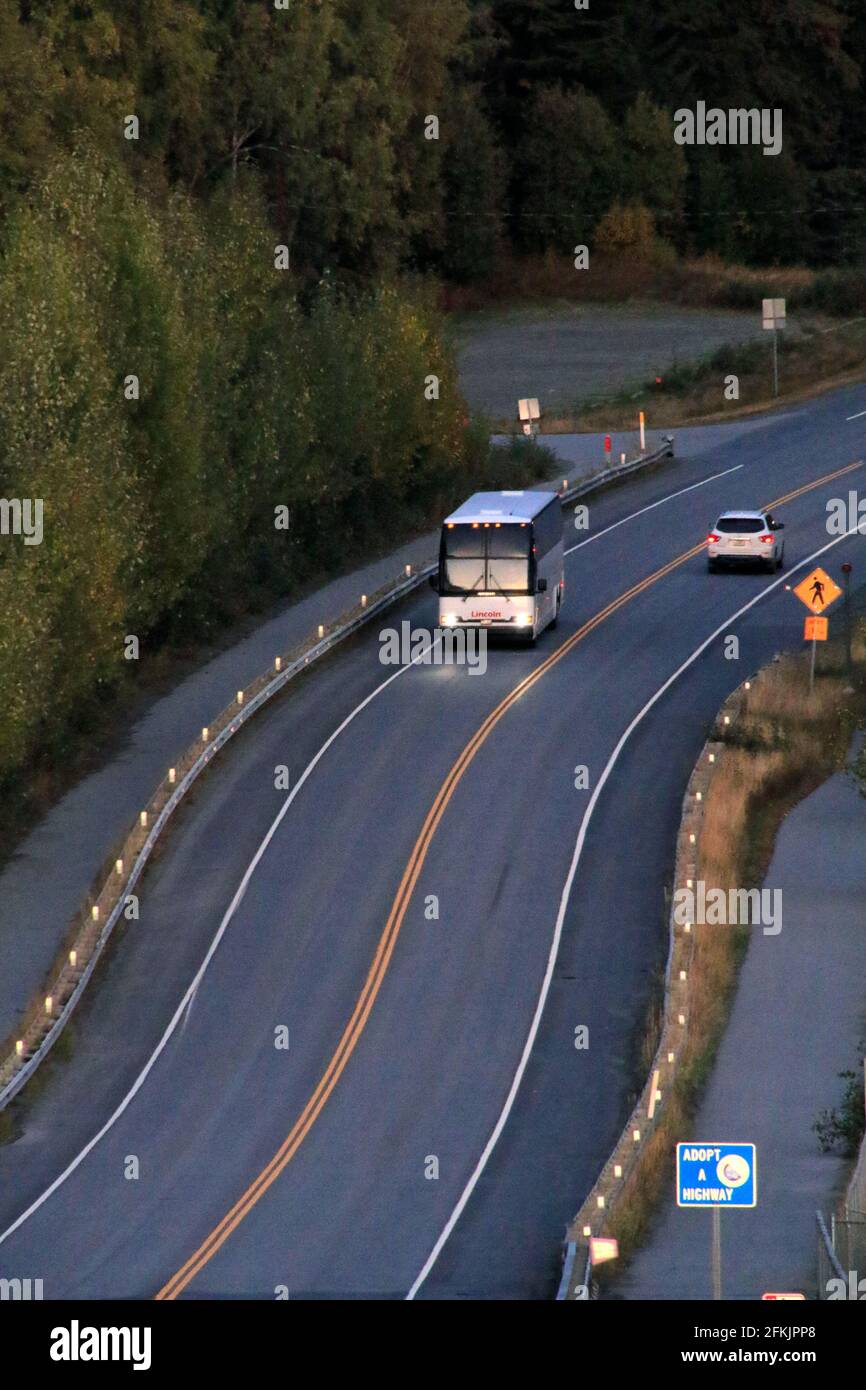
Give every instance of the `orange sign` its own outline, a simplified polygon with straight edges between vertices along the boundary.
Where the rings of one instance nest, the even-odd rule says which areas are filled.
[[[841,595],[842,590],[822,568],[818,567],[794,588],[793,592],[813,614],[820,615]]]
[[[805,618],[804,633],[804,640],[823,641],[828,640],[828,633],[829,621],[826,617],[813,616]]]

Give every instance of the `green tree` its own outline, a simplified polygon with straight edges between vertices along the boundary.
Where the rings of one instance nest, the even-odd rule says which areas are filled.
[[[642,91],[626,115],[622,132],[625,145],[623,195],[627,199],[641,202],[652,212],[662,234],[671,239],[680,239],[682,228],[687,167],[682,147],[676,144],[671,114],[657,105]]]
[[[116,671],[120,656],[128,576],[138,553],[141,514],[125,468],[123,423],[115,389],[115,372],[105,352],[99,315],[87,292],[84,263],[89,250],[84,242],[57,224],[44,206],[17,210],[9,227],[0,286],[0,492],[4,497],[40,499],[44,506],[42,543],[29,546],[19,537],[4,537],[0,554],[0,697],[5,715],[0,722],[0,777],[29,760],[40,743],[56,746],[79,700],[90,700]]]
[[[215,122],[213,79],[216,60],[203,6],[190,0],[112,0],[110,9],[117,38],[117,62],[133,93],[126,111],[140,117],[140,142],[126,145],[132,168],[137,170],[144,159],[150,159],[172,178],[182,177],[190,185],[201,177]],[[112,129],[101,140],[102,148],[113,154],[119,134]]]
[[[308,146],[288,168],[288,202],[298,210],[293,239],[302,262],[318,270],[340,266],[357,275],[369,277],[394,271],[407,242],[397,205],[398,171],[395,148],[395,132],[401,127],[397,77],[402,43],[378,0],[335,0],[328,51],[329,71],[314,111]]]
[[[438,139],[428,138],[427,119],[433,117],[448,126],[448,110],[453,100],[454,68],[457,63],[471,63],[469,24],[470,17],[466,0],[440,0],[432,7],[423,0],[394,0],[390,8],[391,22],[400,39],[400,52],[395,74],[396,94],[394,144],[396,164],[396,185],[395,194],[408,242],[407,252],[427,265],[444,244],[443,194],[444,154],[448,141],[447,133],[441,133]]]
[[[60,233],[79,245],[83,285],[100,329],[100,346],[111,372],[114,409],[125,435],[124,467],[139,505],[140,564],[130,568],[135,581],[129,609],[131,619],[146,628],[177,601],[204,556],[206,500],[202,474],[202,408],[196,384],[197,333],[181,296],[183,262],[168,255],[159,209],[139,194],[119,165],[99,154],[90,138],[83,137],[71,156],[54,166],[39,191],[38,205]]]
[[[51,91],[50,117],[55,143],[61,148],[69,148],[79,130],[90,129],[100,149],[117,151],[122,141],[124,115],[136,113],[136,86],[133,74],[125,65],[119,11],[131,8],[119,5],[118,0],[90,0],[86,3],[58,5],[49,0],[31,0],[25,26],[46,65],[55,75]]]
[[[520,245],[529,250],[553,248],[568,256],[576,243],[588,243],[595,224],[619,190],[623,179],[623,155],[616,131],[597,99],[582,90],[567,91],[558,86],[538,88],[529,105],[525,128],[515,155],[514,197],[518,209]]]
[[[493,268],[502,237],[506,176],[504,160],[490,122],[482,106],[479,90],[455,87],[447,109],[444,186],[446,227],[442,261],[445,274],[458,281],[468,281],[488,275]]]
[[[44,168],[54,152],[51,114],[55,95],[61,82],[61,74],[56,65],[46,59],[40,49],[32,27],[21,23],[18,0],[0,0],[0,52],[3,56],[3,70],[0,85],[0,216],[8,210],[11,196],[26,186],[37,171]]]

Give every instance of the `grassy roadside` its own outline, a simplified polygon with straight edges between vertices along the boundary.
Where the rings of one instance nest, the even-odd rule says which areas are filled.
[[[450,314],[470,313],[537,301],[558,300],[569,303],[624,303],[639,298],[703,309],[759,309],[762,297],[786,297],[790,313],[806,311],[850,317],[866,309],[866,268],[856,266],[818,270],[796,265],[757,268],[735,263],[727,264],[714,255],[679,259],[670,247],[657,242],[632,249],[631,254],[592,252],[588,269],[576,271],[572,258],[551,252],[534,256],[501,255],[491,276],[467,285],[440,285],[438,298],[442,308]]]
[[[812,697],[808,691],[808,660],[804,652],[785,657],[764,670],[745,695],[741,716],[733,727],[716,735],[726,746],[707,795],[698,858],[698,876],[712,889],[759,887],[768,866],[779,825],[791,808],[842,767],[855,728],[866,720],[866,619],[859,619],[853,644],[854,670],[849,678],[841,644],[831,644],[824,655]],[[723,1034],[739,967],[748,945],[748,928],[695,927],[690,983],[689,1029],[676,1077],[659,1120],[609,1217],[608,1229],[620,1242],[619,1270],[601,1267],[599,1283],[612,1282],[644,1238],[659,1203],[672,1182],[674,1145],[687,1134]]]

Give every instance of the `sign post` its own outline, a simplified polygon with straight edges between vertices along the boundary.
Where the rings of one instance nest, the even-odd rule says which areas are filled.
[[[710,1207],[712,1211],[712,1243],[711,1266],[713,1297],[718,1302],[722,1296],[721,1226],[720,1218],[721,1210],[726,1207],[755,1208],[757,1201],[756,1145],[749,1143],[678,1143],[676,1151],[677,1166],[676,1177],[678,1207]]]
[[[811,694],[814,689],[816,647],[817,641],[826,641],[828,636],[828,619],[823,616],[824,612],[843,592],[828,573],[818,566],[792,591],[810,611],[812,617],[806,619],[804,630],[804,639],[812,642],[809,689]]]
[[[850,585],[850,578],[853,566],[848,562],[844,562],[841,567],[844,578],[844,606],[845,628],[846,664],[846,673],[850,677],[852,673],[851,624]]]
[[[518,403],[518,412],[524,434],[533,437],[538,434],[540,427],[540,410],[538,398],[521,398]]]
[[[804,632],[804,640],[811,640],[810,685],[810,695],[814,688],[814,679],[816,659],[816,645],[818,641],[827,641],[828,635],[829,619],[811,615],[805,619]]]
[[[763,328],[773,332],[774,393],[777,397],[779,393],[778,352],[778,330],[786,327],[786,300],[782,298],[764,298],[763,302],[762,323]]]

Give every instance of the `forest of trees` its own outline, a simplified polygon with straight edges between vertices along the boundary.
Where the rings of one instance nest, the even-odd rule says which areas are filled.
[[[678,251],[710,252],[754,263],[801,260],[819,265],[857,259],[864,249],[866,121],[862,66],[866,52],[866,9],[861,0],[758,0],[730,7],[711,0],[592,0],[584,11],[568,0],[74,0],[0,0],[0,210],[8,210],[83,129],[151,195],[178,185],[202,199],[249,163],[262,173],[270,218],[300,271],[370,278],[412,267],[457,280],[485,274],[501,245],[532,252],[585,240],[612,205],[643,203]],[[672,112],[699,99],[716,106],[782,108],[785,150],[775,159],[754,148],[681,149],[672,143]],[[140,120],[140,141],[121,141],[122,120],[133,112]],[[425,138],[425,117],[439,118],[438,139]]]
[[[482,430],[467,423],[431,286],[486,277],[502,256],[569,251],[627,208],[676,254],[714,252],[756,264],[800,260],[817,266],[857,261],[863,249],[865,7],[857,0],[756,0],[736,8],[705,0],[593,0],[586,11],[567,0],[0,0],[0,496],[45,499],[44,543],[0,539],[0,786],[41,749],[57,749],[74,714],[118,681],[126,632],[149,644],[243,609],[249,592],[282,593],[333,561],[333,549],[383,541],[380,518],[387,511],[392,537],[483,476],[491,461]],[[672,141],[673,110],[701,99],[717,104],[784,108],[785,152],[770,160],[754,149],[683,150]],[[290,537],[274,531],[275,505],[290,508]],[[275,247],[286,246],[289,269],[277,268]]]

